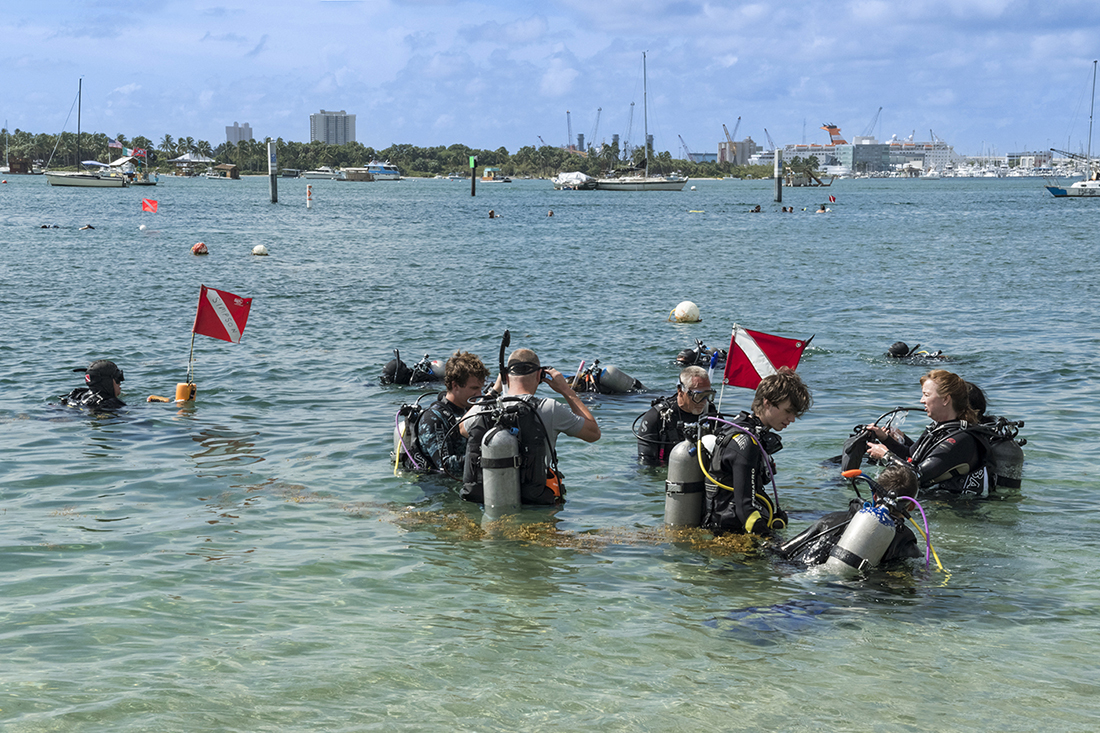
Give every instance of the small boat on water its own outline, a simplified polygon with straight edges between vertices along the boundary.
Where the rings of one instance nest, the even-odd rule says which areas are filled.
[[[1084,179],[1067,186],[1056,185],[1053,181],[1046,188],[1055,198],[1100,197],[1100,166],[1091,157],[1091,143],[1097,69],[1097,61],[1094,59],[1094,70],[1092,86],[1092,100],[1090,104],[1089,141],[1088,148],[1085,156],[1051,148],[1052,152],[1058,152],[1070,158],[1085,164],[1090,172]]]
[[[299,178],[312,179],[317,179],[340,180],[345,176],[342,172],[333,170],[330,166],[322,166],[317,169],[305,171],[299,174]]]
[[[511,179],[501,173],[500,169],[496,167],[486,167],[483,172],[480,182],[485,183],[510,183]]]
[[[558,174],[555,178],[550,179],[556,190],[595,190],[597,187],[597,179],[578,171],[572,172],[563,172]]]
[[[367,164],[366,168],[373,176],[375,181],[394,181],[401,180],[401,175],[397,167],[388,161],[382,162],[376,160],[372,160]]]
[[[92,160],[82,161],[85,170],[71,171],[54,171],[46,170],[44,174],[49,185],[54,186],[75,187],[120,188],[128,186],[128,181],[126,177],[111,170],[107,164]],[[82,96],[82,78],[78,83],[78,90],[77,109],[78,113],[77,126],[76,151],[78,160],[80,156],[81,131],[80,127]]]

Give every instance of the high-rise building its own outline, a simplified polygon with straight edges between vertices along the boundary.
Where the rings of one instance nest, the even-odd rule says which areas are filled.
[[[355,114],[348,115],[343,109],[337,112],[321,110],[318,114],[310,114],[310,140],[323,142],[330,145],[342,145],[349,142],[355,142]]]
[[[231,144],[235,146],[244,140],[253,140],[253,135],[252,130],[247,122],[242,125],[238,125],[236,121],[232,126],[225,126],[227,143]]]

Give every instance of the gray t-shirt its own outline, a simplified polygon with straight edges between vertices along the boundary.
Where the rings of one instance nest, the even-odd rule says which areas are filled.
[[[585,417],[573,413],[569,407],[551,398],[541,398],[535,395],[517,395],[522,399],[531,404],[535,404],[539,415],[546,429],[551,447],[556,451],[556,440],[559,433],[564,433],[572,437],[577,437],[585,425]],[[481,420],[481,416],[469,418],[471,425],[466,430],[471,430],[473,424]],[[478,405],[475,414],[483,412],[489,409],[484,405]]]

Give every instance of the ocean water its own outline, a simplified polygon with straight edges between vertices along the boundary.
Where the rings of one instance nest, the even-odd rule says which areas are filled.
[[[432,180],[369,184],[312,180],[313,208],[305,208],[305,181],[279,180],[279,204],[270,203],[266,178],[230,182],[166,178],[156,188],[115,190],[51,189],[41,177],[10,176],[0,187],[0,500],[0,726],[5,731],[273,731],[1096,730],[1100,681],[1092,647],[1100,630],[1100,524],[1097,520],[1098,366],[1098,202],[1054,200],[1038,180],[838,181],[828,190],[785,189],[782,214],[768,182],[699,181],[680,193],[555,192],[545,180],[479,186]],[[949,353],[949,368],[986,389],[992,412],[1025,421],[1024,487],[992,500],[928,500],[926,510],[943,571],[920,564],[846,580],[797,570],[749,547],[662,532],[664,472],[636,467],[631,424],[655,397],[675,388],[675,354],[698,339],[725,348],[734,324],[791,337],[815,337],[798,368],[815,395],[814,409],[785,431],[777,481],[794,533],[852,496],[829,463],[854,425],[919,399],[920,365],[889,363],[881,354],[896,339]],[[558,441],[569,501],[557,511],[529,510],[505,526],[488,525],[444,480],[395,474],[390,456],[394,413],[420,391],[379,385],[376,376],[397,347],[408,363],[468,348],[493,364],[505,328],[549,364],[571,372],[582,359],[616,365],[648,386],[642,395],[585,397],[603,428],[600,442]],[[184,381],[200,283],[255,299],[241,344],[195,339],[197,401],[184,407],[144,402]],[[92,417],[56,403],[82,380],[70,370],[109,357],[125,369],[124,411]],[[701,324],[670,324],[667,313],[684,299],[701,306]],[[727,388],[723,410],[747,408],[751,392]],[[837,197],[827,215],[810,213],[829,193]],[[158,214],[140,211],[143,197],[158,199]],[[914,413],[906,429],[919,433],[924,417]],[[190,255],[199,240],[212,254]],[[249,255],[262,242],[270,257]]]

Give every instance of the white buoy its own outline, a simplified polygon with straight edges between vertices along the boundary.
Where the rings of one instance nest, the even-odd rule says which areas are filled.
[[[693,323],[701,321],[700,311],[697,305],[690,301],[683,301],[677,305],[675,309],[670,313],[669,320],[674,322],[683,323]]]
[[[690,187],[690,190],[695,191],[696,189],[696,185],[695,187],[694,185]]]
[[[312,188],[311,184],[307,184],[306,197],[306,203],[307,209],[312,209]]]
[[[141,224],[139,227],[140,232],[141,231],[145,231],[146,229],[147,228],[145,224]]]
[[[262,244],[257,244],[252,250],[252,255],[261,256],[267,256],[268,252],[267,248]]]

